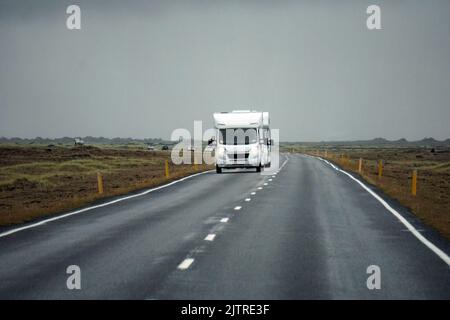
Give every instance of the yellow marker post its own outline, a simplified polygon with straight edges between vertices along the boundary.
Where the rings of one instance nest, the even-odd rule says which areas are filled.
[[[168,160],[165,160],[165,177],[168,178],[169,178],[169,165]]]
[[[379,160],[378,163],[378,178],[381,178],[382,176],[383,167],[382,160]]]
[[[97,178],[98,188],[98,192],[99,194],[103,194],[103,180],[102,176],[100,172],[97,172]]]
[[[417,170],[413,170],[412,175],[411,193],[414,196],[416,196],[417,192]]]
[[[359,158],[358,171],[360,173],[362,173],[362,160],[363,162],[362,158]]]

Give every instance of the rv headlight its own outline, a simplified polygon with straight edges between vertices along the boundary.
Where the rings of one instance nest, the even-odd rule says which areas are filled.
[[[220,146],[216,148],[216,153],[217,157],[222,158],[224,157],[225,153],[225,148],[221,146]]]
[[[258,147],[259,146],[255,145],[251,147],[250,152],[250,156],[251,158],[255,158],[258,157],[259,151]]]

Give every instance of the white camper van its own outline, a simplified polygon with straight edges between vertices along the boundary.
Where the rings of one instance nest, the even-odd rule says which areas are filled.
[[[272,140],[271,141],[269,122],[269,113],[256,111],[243,110],[238,111],[214,113],[214,122],[216,130],[216,141],[217,145],[215,151],[216,169],[217,173],[221,173],[223,168],[256,168],[256,172],[260,172],[262,167],[270,166],[270,155]]]

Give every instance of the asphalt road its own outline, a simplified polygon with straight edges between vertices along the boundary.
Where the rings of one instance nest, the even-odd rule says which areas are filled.
[[[144,195],[69,216],[10,234],[0,232],[0,299],[12,299],[248,299],[450,299],[450,267],[444,260],[426,246],[374,197],[353,180],[321,160],[301,155],[290,155],[286,164],[275,177],[253,173],[205,173]],[[448,255],[450,251],[450,243],[419,222],[405,209],[393,201],[384,199],[426,238]],[[68,290],[66,269],[71,264],[81,268],[81,290]],[[376,264],[380,269],[381,289],[367,289],[367,267]]]

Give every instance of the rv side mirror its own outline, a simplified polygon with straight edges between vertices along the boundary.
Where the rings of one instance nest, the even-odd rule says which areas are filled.
[[[274,145],[274,140],[273,139],[269,139],[268,145]]]

